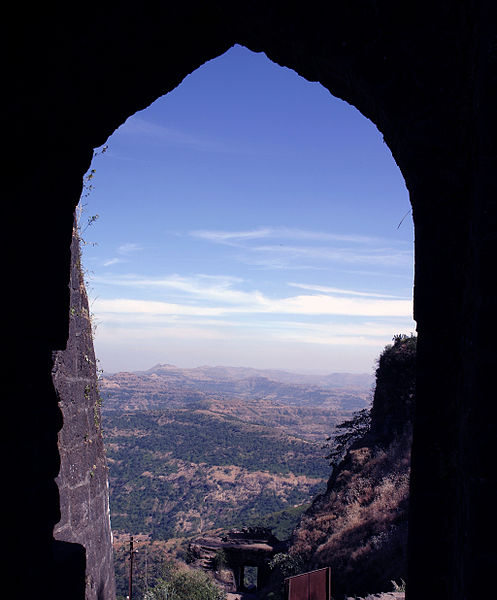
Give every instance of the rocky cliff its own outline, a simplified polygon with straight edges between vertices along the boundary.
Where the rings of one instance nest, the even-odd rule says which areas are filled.
[[[340,464],[334,469],[325,493],[317,497],[302,519],[294,534],[290,554],[301,556],[309,570],[331,565],[333,596],[339,598],[346,594],[363,594],[391,590],[393,581],[406,580],[407,546],[407,531],[410,459],[415,382],[416,337],[395,336],[393,345],[386,347],[379,360],[376,375],[376,385],[371,413],[371,424],[369,432],[351,446]]]
[[[79,238],[75,229],[71,249],[70,306],[70,327],[69,340],[65,350],[55,353],[52,375],[63,417],[63,426],[59,434],[60,471],[56,481],[59,489],[61,517],[54,530],[54,536],[62,550],[62,554],[69,552],[80,552],[86,562],[84,589],[85,600],[114,600],[115,590],[106,460],[102,437],[100,407],[101,402],[97,384],[97,373],[88,303],[80,261]],[[75,598],[73,591],[68,597]]]

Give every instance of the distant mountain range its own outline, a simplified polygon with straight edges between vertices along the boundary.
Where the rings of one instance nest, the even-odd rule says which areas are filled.
[[[209,366],[202,366],[194,368],[181,368],[167,364],[158,364],[143,373],[153,373],[164,376],[177,377],[185,377],[199,380],[232,381],[256,378],[263,378],[281,383],[307,385],[311,385],[333,389],[337,388],[364,387],[370,388],[374,381],[374,375],[363,373],[358,374],[342,372],[326,374],[325,375],[304,373],[273,369],[259,369],[247,367]]]
[[[370,397],[374,377],[368,374],[334,373],[323,375],[305,374],[279,370],[263,370],[243,367],[207,366],[192,368],[182,368],[166,364],[158,364],[147,371],[123,372],[103,376],[100,388],[106,397],[106,410],[120,409],[135,410],[181,407],[202,401],[247,400],[254,402],[265,400],[277,405],[296,406],[320,406],[345,411],[356,410],[363,407]]]

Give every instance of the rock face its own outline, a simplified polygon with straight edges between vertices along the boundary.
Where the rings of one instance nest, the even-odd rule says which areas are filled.
[[[371,412],[371,421],[370,438],[375,443],[385,447],[405,431],[406,427],[411,428],[414,416],[415,400],[416,365],[416,351],[417,341],[414,336],[409,337],[395,336],[393,345],[382,353],[378,361],[378,367],[376,371],[376,382],[373,402]]]
[[[416,338],[404,338],[399,338],[381,354],[376,375],[376,387],[371,414],[371,427],[369,433],[352,445],[341,464],[333,472],[325,493],[317,497],[302,519],[294,534],[290,553],[302,557],[310,570],[328,566],[332,567],[332,594],[340,598],[344,593],[359,595],[391,589],[393,581],[407,580],[407,536],[410,459],[415,388]]]
[[[70,287],[70,334],[67,349],[56,353],[54,359],[53,378],[63,416],[63,426],[59,433],[60,472],[56,480],[59,489],[61,518],[54,530],[55,539],[66,544],[58,544],[63,555],[65,549],[80,550],[85,558],[84,596],[86,600],[112,600],[115,596],[115,590],[106,460],[102,436],[100,409],[101,402],[97,385],[97,373],[88,303],[80,262],[79,238],[75,232],[73,236]],[[67,589],[67,598],[74,597]]]

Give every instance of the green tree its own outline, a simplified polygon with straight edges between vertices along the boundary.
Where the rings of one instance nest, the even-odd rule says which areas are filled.
[[[297,575],[304,571],[304,563],[302,559],[299,555],[292,555],[285,553],[277,553],[269,563],[269,566],[272,571],[278,569],[285,578]]]
[[[322,449],[328,449],[328,453],[325,458],[329,461],[331,467],[336,468],[343,459],[347,451],[353,443],[366,435],[370,431],[371,417],[371,413],[368,407],[354,413],[352,418],[337,425],[335,431],[331,436],[327,438],[327,442]]]
[[[284,582],[285,578],[301,574],[305,571],[305,564],[301,556],[297,554],[277,553],[269,563],[271,573],[270,584],[262,593],[263,600],[283,600],[285,597],[285,591]]]
[[[162,576],[158,581],[156,585],[145,594],[144,600],[226,600],[226,595],[224,591],[218,587],[210,576],[202,571],[193,569],[186,567],[180,567],[172,562],[168,562],[163,565]]]

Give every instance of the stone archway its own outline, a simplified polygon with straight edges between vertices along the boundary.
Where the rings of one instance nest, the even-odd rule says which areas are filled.
[[[497,502],[495,472],[490,459],[497,428],[491,393],[496,362],[493,279],[497,221],[495,198],[496,6],[489,0],[456,4],[439,0],[426,9],[388,0],[356,4],[253,2],[242,4],[221,0],[211,3],[120,3],[117,8],[83,3],[71,5],[71,15],[58,8],[42,6],[10,16],[8,37],[9,60],[5,71],[10,97],[7,141],[11,160],[7,223],[19,232],[9,244],[9,281],[14,291],[9,316],[13,385],[10,421],[20,425],[23,445],[14,437],[9,443],[16,451],[11,511],[15,542],[29,537],[30,551],[40,559],[17,567],[19,589],[31,580],[48,589],[57,575],[50,551],[52,527],[59,517],[57,491],[53,480],[58,471],[56,437],[62,421],[50,377],[52,351],[65,347],[68,331],[68,280],[73,212],[92,153],[129,116],[176,86],[188,73],[236,43],[267,54],[269,58],[328,88],[333,94],[353,104],[378,126],[404,175],[412,202],[416,236],[415,316],[418,324],[418,401],[413,452],[409,598],[464,598],[477,591],[497,559],[489,529]]]
[[[288,544],[279,540],[272,534],[271,529],[260,527],[245,527],[241,529],[235,529],[216,537],[200,537],[189,543],[189,553],[194,560],[193,564],[197,568],[214,571],[217,569],[216,558],[218,552],[222,551],[226,563],[225,567],[232,573],[231,592],[245,592],[245,568],[250,567],[257,569],[257,578],[256,589],[261,589],[267,584],[270,573],[269,562],[277,553],[287,551]]]

